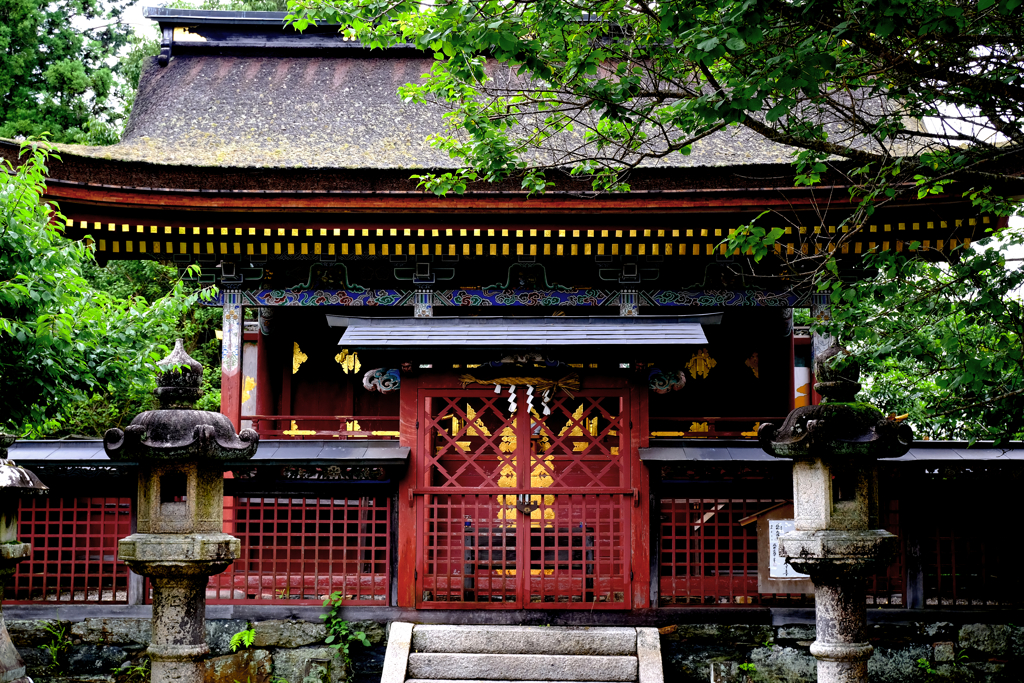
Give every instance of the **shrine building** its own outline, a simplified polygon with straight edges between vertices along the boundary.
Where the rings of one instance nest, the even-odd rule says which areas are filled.
[[[770,555],[770,536],[792,512],[791,463],[769,458],[756,443],[757,428],[813,400],[810,335],[794,323],[793,310],[816,303],[766,259],[755,268],[721,244],[730,231],[772,209],[758,224],[785,229],[777,254],[816,254],[854,209],[842,179],[796,188],[788,150],[741,130],[721,132],[694,145],[693,153],[640,166],[630,174],[631,192],[599,194],[566,173],[552,173],[553,188],[531,197],[514,182],[470,185],[465,195],[437,196],[421,191],[412,175],[456,166],[425,139],[442,129],[442,108],[404,102],[395,91],[428,71],[433,58],[408,46],[373,52],[325,26],[299,34],[282,27],[282,14],[150,8],[146,15],[161,25],[163,53],[146,63],[124,140],[110,147],[63,146],[51,166],[46,199],[60,204],[69,238],[91,240],[97,260],[153,259],[201,268],[200,282],[218,286],[214,305],[223,310],[222,413],[262,437],[255,459],[226,467],[225,530],[241,539],[243,557],[210,581],[209,605],[257,605],[268,610],[320,605],[325,595],[340,590],[349,605],[387,614],[452,610],[506,610],[513,621],[529,610],[543,610],[549,622],[583,610],[610,624],[691,608],[763,610],[813,605],[808,583]],[[917,442],[908,455],[881,466],[882,524],[901,537],[902,553],[868,586],[871,605],[892,610],[1016,604],[999,530],[982,528],[966,511],[1000,487],[1018,452],[940,442]],[[99,441],[19,441],[10,454],[51,486],[52,496],[22,503],[20,537],[35,549],[5,588],[5,604],[144,605],[151,599],[147,584],[116,560],[116,541],[134,529],[134,466],[107,460]],[[870,250],[918,251],[922,258],[943,258],[969,245],[997,223],[954,194],[888,204],[840,248],[850,265]],[[1000,516],[1009,496],[991,496],[986,515]],[[17,144],[1,142],[4,158],[17,159]]]

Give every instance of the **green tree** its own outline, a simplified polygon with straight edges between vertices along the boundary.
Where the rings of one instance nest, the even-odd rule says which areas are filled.
[[[180,283],[173,284],[170,295],[150,303],[139,296],[118,297],[90,285],[82,273],[93,262],[89,245],[65,239],[60,229],[64,221],[56,206],[42,202],[48,152],[43,144],[24,145],[22,162],[16,169],[8,161],[0,178],[0,385],[0,427],[23,436],[51,432],[78,402],[96,393],[130,397],[152,381],[154,363],[164,355],[176,321],[195,301],[195,296],[186,296]]]
[[[114,96],[116,67],[110,66],[132,30],[119,20],[129,0],[60,0],[43,2],[39,0],[0,0],[0,137],[36,137],[48,132],[55,141],[94,144],[111,144],[117,140],[122,109]]]
[[[627,170],[672,155],[689,153],[702,139],[729,126],[740,126],[765,139],[795,148],[803,183],[838,168],[869,193],[879,173],[917,180],[919,191],[940,191],[943,182],[957,177],[982,200],[998,201],[1008,188],[1024,188],[1018,176],[1002,171],[1020,158],[1024,141],[1024,16],[1018,0],[699,0],[578,2],[574,0],[440,0],[432,4],[385,0],[298,0],[292,4],[293,22],[300,30],[316,19],[338,23],[375,48],[409,41],[435,53],[435,62],[425,82],[402,88],[407,98],[449,106],[448,129],[432,141],[466,166],[461,177],[497,180],[519,174],[529,190],[543,188],[543,174],[559,167],[592,177],[597,189],[622,187]],[[450,190],[452,177],[424,176],[428,188]],[[878,197],[885,199],[900,184],[886,180]],[[485,70],[489,60],[507,68]],[[848,161],[841,165],[826,163],[834,157]]]
[[[998,443],[1024,438],[1024,270],[1020,258],[1007,259],[1007,249],[983,243],[955,260],[937,263],[909,259],[901,253],[883,252],[866,256],[865,264],[875,276],[855,283],[844,283],[833,291],[839,296],[829,328],[859,354],[868,377],[865,396],[890,413],[908,414],[919,436],[973,440],[990,438]],[[1024,235],[1016,229],[1005,234],[1005,243],[1016,251],[1024,247]]]
[[[52,438],[72,435],[80,437],[101,437],[110,427],[122,427],[140,412],[157,408],[158,404],[153,394],[156,385],[154,373],[137,379],[130,387],[97,386],[77,400],[68,403],[60,419],[49,422],[41,436]],[[196,305],[179,307],[160,334],[159,342],[169,347],[174,339],[182,338],[187,352],[204,366],[203,387],[204,393],[198,404],[199,409],[218,411],[220,404],[220,341],[215,337],[221,318],[221,308],[203,306],[197,301]],[[154,261],[112,261],[102,268],[90,260],[83,265],[83,277],[90,287],[120,300],[138,299],[153,302],[175,295],[179,280],[177,267]],[[193,292],[194,286],[185,283],[183,290]]]
[[[794,285],[829,294],[835,310],[830,330],[857,349],[875,378],[869,389],[896,409],[913,411],[935,435],[1020,438],[1024,373],[1021,368],[1020,265],[995,248],[959,250],[950,260],[932,252],[930,263],[893,254],[869,254],[864,261],[834,257],[872,213],[890,203],[956,192],[981,210],[1005,216],[1022,210],[1024,144],[1024,0],[601,0],[436,0],[294,0],[290,20],[300,30],[317,21],[332,22],[374,48],[410,42],[435,54],[428,76],[399,90],[407,100],[444,108],[446,125],[430,142],[451,155],[458,170],[416,176],[424,188],[439,194],[465,191],[469,182],[520,179],[524,189],[541,193],[560,172],[590,179],[595,190],[627,190],[630,170],[680,154],[687,155],[713,135],[732,129],[791,149],[795,185],[813,185],[825,179],[848,187],[855,206],[831,239],[816,255],[776,258],[770,246],[780,235],[757,225],[739,225],[727,244],[750,258],[738,260],[737,269],[787,274]],[[1002,237],[1020,242],[1019,230]]]

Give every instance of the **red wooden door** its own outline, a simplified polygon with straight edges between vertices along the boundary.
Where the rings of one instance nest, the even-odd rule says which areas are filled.
[[[538,394],[530,401],[526,388],[516,388],[514,413],[507,386],[499,394],[492,390],[421,390],[417,491],[417,606],[452,608],[627,608],[630,598],[630,523],[632,502],[628,390],[608,389],[575,392],[571,397],[561,392],[544,404]]]

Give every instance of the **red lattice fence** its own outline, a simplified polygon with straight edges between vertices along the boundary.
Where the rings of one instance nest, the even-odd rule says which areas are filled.
[[[207,598],[212,605],[253,602],[299,604],[320,604],[327,595],[339,591],[346,601],[366,605],[382,605],[387,603],[390,572],[390,499],[387,495],[371,496],[339,495],[313,497],[293,494],[270,497],[225,497],[224,530],[242,540],[242,555],[224,573],[211,577]]]
[[[51,496],[21,499],[19,510],[18,540],[32,544],[31,558],[19,564],[12,579],[5,588],[5,602],[128,603],[128,568],[117,560],[117,541],[130,534],[131,499],[124,497],[95,497]]]

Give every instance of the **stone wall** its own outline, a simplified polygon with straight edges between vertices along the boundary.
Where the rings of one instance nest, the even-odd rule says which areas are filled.
[[[902,623],[877,623],[868,627],[876,652],[868,664],[872,683],[1013,683],[1024,680],[1024,626],[1002,624]],[[812,683],[815,679],[815,661],[808,652],[815,626],[806,624],[766,625],[679,624],[660,628],[666,683],[709,683],[713,667],[717,683]],[[147,683],[148,679],[134,668],[144,661],[142,654],[149,640],[150,622],[144,618],[93,618],[75,622],[46,620],[8,620],[9,631],[35,683]],[[330,649],[323,645],[324,625],[302,620],[255,621],[256,639],[251,649],[230,653],[230,636],[248,626],[244,619],[208,619],[207,638],[211,648],[206,683],[302,683],[304,677],[329,666],[331,683],[341,683],[345,678]],[[351,645],[355,674],[353,683],[378,683],[386,647],[385,623],[377,621],[359,621],[352,626],[366,632],[373,646]],[[62,644],[52,631],[65,629],[64,648],[58,648],[56,667],[46,648]]]
[[[146,619],[120,618],[97,618],[74,622],[50,620],[8,620],[7,624],[12,640],[26,663],[28,675],[37,683],[148,683],[148,674],[139,667],[147,661],[143,653],[150,640],[150,621]],[[296,620],[276,620],[255,622],[255,641],[251,648],[232,653],[229,645],[232,635],[248,627],[245,620],[208,620],[206,624],[207,641],[211,650],[207,665],[206,683],[302,683],[306,676],[328,670],[331,683],[341,683],[347,678],[333,651],[324,644],[325,628],[322,624]],[[365,631],[371,643],[369,648],[355,642],[350,647],[355,675],[351,683],[379,682],[386,644],[385,623],[372,621],[353,622],[353,629]]]
[[[1014,683],[1024,680],[1024,626],[969,624],[958,626],[951,623],[874,624],[867,627],[875,651],[869,663],[869,676],[872,683]],[[662,627],[662,650],[665,680],[675,683],[707,683],[713,679],[717,683],[808,683],[816,680],[816,661],[808,652],[815,635],[814,625],[763,626],[686,624]]]

